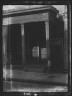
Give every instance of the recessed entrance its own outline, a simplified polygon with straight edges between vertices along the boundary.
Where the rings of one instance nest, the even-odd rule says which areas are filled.
[[[45,26],[45,22],[41,21],[42,22],[35,22],[25,23],[24,25],[25,39],[25,51],[26,61],[26,65],[35,67],[39,66],[43,67],[41,66],[45,66],[46,60],[46,53],[45,55],[46,47],[46,41]]]

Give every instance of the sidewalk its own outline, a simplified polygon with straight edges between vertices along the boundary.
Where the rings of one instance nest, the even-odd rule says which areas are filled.
[[[37,83],[35,82],[39,83],[50,84],[57,84],[58,85],[59,84],[64,85],[68,85],[68,74],[56,73],[50,73],[52,74],[44,73],[30,72],[19,71],[13,70],[14,71],[7,70],[7,73],[6,78],[10,79],[11,77],[12,79],[12,80],[16,81],[14,80],[26,83],[28,82],[31,83]]]

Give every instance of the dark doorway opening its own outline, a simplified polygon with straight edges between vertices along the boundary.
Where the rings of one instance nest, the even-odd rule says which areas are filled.
[[[51,72],[61,72],[59,73],[64,72],[64,68],[63,55],[62,51],[63,53],[63,51],[61,43],[60,45],[56,45],[51,47],[51,54],[52,52],[51,57],[52,64],[51,67]]]
[[[46,58],[42,59],[41,56],[41,48],[46,48],[46,41],[45,26],[45,22],[41,21],[42,22],[34,22],[26,23],[24,24],[25,38],[25,47],[26,61],[26,65],[30,66],[28,65],[32,66],[31,65],[34,67],[41,66],[41,68],[43,64],[45,67]]]
[[[12,64],[14,68],[17,68],[21,66],[22,64],[22,44],[21,31],[21,25],[19,24],[10,24],[12,25],[8,25],[8,32],[7,45],[7,55],[9,55],[8,60],[10,59],[10,63]]]

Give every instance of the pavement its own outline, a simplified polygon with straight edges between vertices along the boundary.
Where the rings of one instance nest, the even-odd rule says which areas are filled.
[[[40,72],[42,73],[34,72],[26,72],[22,70],[23,71],[17,70],[4,70],[3,73],[3,79],[4,77],[3,86],[4,90],[6,90],[6,92],[8,88],[8,93],[10,91],[16,91],[17,88],[17,91],[24,92],[55,92],[59,91],[57,92],[62,91],[67,91],[68,89],[68,74],[58,73],[44,73]]]
[[[8,81],[4,81],[3,83],[4,87],[3,85],[3,91],[6,92],[68,92],[68,87],[66,86],[60,86],[48,85],[38,84],[24,83],[18,82]]]
[[[20,81],[21,82],[27,82],[25,83],[29,82],[32,83],[30,82],[34,83],[38,82],[36,83],[40,82],[38,83],[50,84],[50,83],[54,84],[58,84],[59,86],[59,84],[64,85],[68,85],[68,74],[58,73],[43,73],[31,72],[27,72],[15,70],[6,70],[5,73],[4,77],[8,80],[10,79],[11,81],[11,79],[18,82]]]

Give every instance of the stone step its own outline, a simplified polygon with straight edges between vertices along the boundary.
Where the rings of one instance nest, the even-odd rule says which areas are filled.
[[[24,71],[29,72],[44,72],[44,68],[24,68]]]

